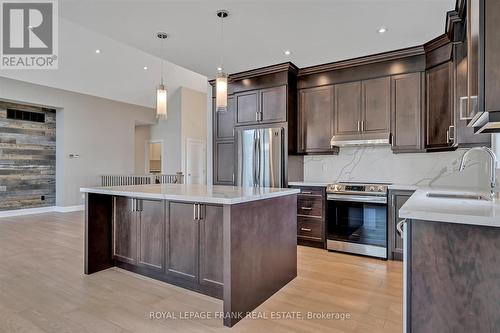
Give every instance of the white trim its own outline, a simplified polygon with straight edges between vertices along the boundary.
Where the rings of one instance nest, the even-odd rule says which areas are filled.
[[[22,209],[4,211],[0,211],[0,218],[9,217],[22,216],[26,215],[39,214],[54,212],[66,213],[69,212],[82,211],[86,207],[83,205],[76,205],[74,206],[56,206],[42,207]]]
[[[85,205],[77,205],[73,206],[55,206],[54,209],[55,212],[59,212],[64,213],[71,212],[82,211],[85,209]]]

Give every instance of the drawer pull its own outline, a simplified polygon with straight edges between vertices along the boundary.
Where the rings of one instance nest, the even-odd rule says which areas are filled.
[[[310,211],[313,209],[310,207],[301,207],[302,210]]]
[[[310,191],[302,191],[301,194],[312,194],[312,192]]]
[[[305,231],[310,232],[313,230],[309,228],[301,228],[301,231]]]

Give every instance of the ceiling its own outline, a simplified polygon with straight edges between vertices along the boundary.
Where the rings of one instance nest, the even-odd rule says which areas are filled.
[[[220,39],[220,21],[215,14],[218,9],[224,8],[230,11],[230,16],[225,21],[224,66],[227,73],[233,73],[292,60],[299,68],[422,44],[444,32],[446,12],[455,8],[455,0],[254,0],[109,0],[62,0],[60,4],[60,15],[80,25],[209,77],[214,77],[222,49]],[[166,31],[169,35],[162,52],[161,44],[154,34],[159,31]],[[389,29],[385,34],[378,34],[377,29],[383,26]],[[293,52],[288,57],[284,53],[285,49]],[[98,46],[104,50],[107,46]]]

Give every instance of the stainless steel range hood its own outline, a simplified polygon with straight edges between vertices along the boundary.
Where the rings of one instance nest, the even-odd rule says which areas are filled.
[[[331,146],[341,147],[356,146],[368,146],[391,145],[391,133],[372,133],[368,134],[363,132],[363,134],[343,135],[339,135],[333,136],[330,142]]]

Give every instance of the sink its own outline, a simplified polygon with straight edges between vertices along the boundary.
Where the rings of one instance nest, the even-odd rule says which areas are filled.
[[[478,194],[468,193],[462,193],[442,192],[428,192],[426,197],[433,198],[455,199],[470,200],[477,200],[490,201],[490,199],[486,196]]]

